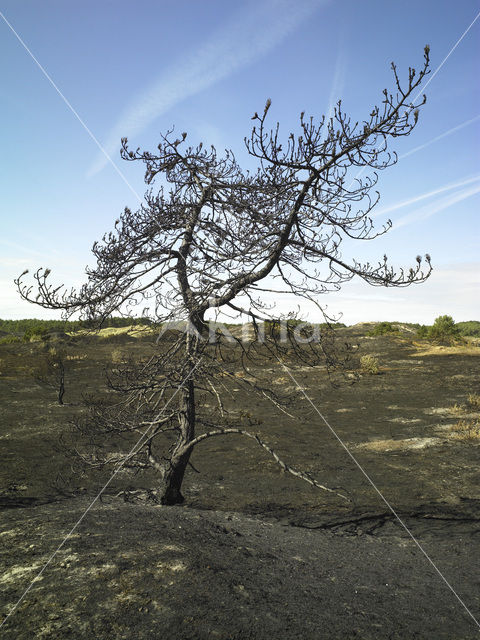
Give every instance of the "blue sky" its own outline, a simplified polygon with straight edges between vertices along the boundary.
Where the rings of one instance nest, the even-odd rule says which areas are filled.
[[[144,190],[142,166],[119,159],[120,136],[128,136],[131,145],[154,150],[161,134],[174,124],[178,131],[188,131],[190,140],[233,149],[242,164],[253,166],[243,149],[243,139],[250,131],[252,114],[272,98],[271,124],[278,120],[285,135],[296,128],[300,111],[319,117],[341,96],[344,109],[360,120],[380,101],[382,88],[393,86],[389,64],[393,59],[404,76],[410,66],[421,66],[424,44],[431,44],[432,73],[426,91],[428,99],[413,135],[394,144],[401,160],[380,176],[381,199],[375,217],[380,224],[390,217],[395,225],[387,235],[371,243],[361,243],[354,256],[373,261],[387,253],[393,264],[411,266],[417,254],[431,253],[434,271],[428,283],[406,289],[374,289],[354,282],[320,301],[332,312],[344,312],[344,322],[393,319],[431,323],[437,315],[449,313],[457,320],[480,319],[480,266],[478,213],[480,202],[480,108],[478,74],[480,17],[465,35],[480,10],[478,0],[405,2],[302,0],[219,1],[112,1],[69,3],[62,1],[2,0],[0,11],[82,120],[81,124],[6,23],[0,16],[0,101],[2,132],[0,270],[0,318],[57,317],[20,300],[11,281],[26,268],[50,266],[58,283],[80,285],[85,265],[92,262],[90,246],[112,227],[125,205],[135,209]],[[99,150],[93,135],[118,167],[119,173]],[[286,298],[280,309],[295,308],[296,300]],[[304,314],[315,320],[315,313],[305,307]]]

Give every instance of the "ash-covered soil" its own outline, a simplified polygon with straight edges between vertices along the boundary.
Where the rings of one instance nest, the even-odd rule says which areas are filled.
[[[322,528],[302,528],[237,513],[204,511],[183,507],[162,507],[126,504],[117,499],[95,505],[1,630],[4,638],[146,639],[165,638],[200,640],[214,638],[224,640],[390,638],[475,639],[479,637],[474,623],[411,539],[393,522],[379,535],[366,532],[374,520]],[[85,498],[2,513],[2,563],[5,569],[0,582],[5,611],[15,602],[89,503]],[[457,528],[451,523],[448,535],[436,535],[435,526],[419,535],[419,542],[472,611],[480,610],[478,559],[480,522]],[[415,519],[405,518],[415,533]]]
[[[155,487],[155,476],[118,474],[102,501],[98,501],[0,630],[0,638],[89,638],[256,639],[264,638],[463,639],[480,637],[478,626],[399,523],[340,444],[276,363],[264,362],[263,369],[272,385],[295,398],[295,420],[245,394],[240,385],[230,389],[230,405],[254,412],[263,421],[257,432],[288,464],[311,473],[318,481],[349,495],[350,502],[317,490],[282,472],[263,450],[241,437],[211,439],[198,447],[191,458],[197,472],[190,470],[184,484],[185,506],[168,508],[112,497],[126,488],[139,492]],[[333,389],[323,368],[296,367],[292,372],[382,494],[388,500],[473,615],[480,619],[480,504],[479,439],[456,430],[459,422],[474,424],[480,413],[466,403],[470,394],[480,394],[480,350],[421,351],[406,337],[365,338],[365,327],[346,331],[347,339],[359,340],[361,351],[379,358],[381,373]],[[148,348],[138,341],[129,345],[72,343],[64,408],[55,404],[55,393],[35,383],[30,372],[39,356],[33,345],[3,345],[0,351],[1,448],[0,485],[1,530],[0,615],[6,615],[107,480],[103,475],[67,476],[70,462],[57,442],[81,407],[81,393],[98,388],[103,365],[127,351],[140,356]]]

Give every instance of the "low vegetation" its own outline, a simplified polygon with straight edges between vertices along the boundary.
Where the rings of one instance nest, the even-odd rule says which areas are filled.
[[[447,344],[451,344],[461,340],[462,336],[459,328],[451,316],[447,315],[443,315],[436,318],[432,326],[422,325],[418,328],[417,335],[418,337],[439,343]]]
[[[470,393],[464,403],[457,403],[450,409],[450,413],[458,417],[457,423],[450,428],[450,435],[453,439],[467,441],[465,442],[480,440],[480,394]]]
[[[94,327],[96,328],[100,325],[96,320],[86,321],[74,321],[48,320],[31,318],[31,319],[8,320],[0,319],[0,344],[10,344],[23,341],[28,342],[48,339],[49,335],[53,333],[69,333]],[[134,326],[151,325],[150,320],[142,317],[138,318],[126,317],[110,317],[103,320],[101,324],[101,328],[117,328]]]
[[[468,395],[467,401],[467,405],[470,409],[479,410],[480,410],[480,394],[477,394],[473,393]]]
[[[0,344],[12,344],[22,342],[22,340],[20,337],[13,335],[7,335],[0,338]]]
[[[480,440],[480,419],[475,418],[473,419],[460,419],[451,429],[451,437],[457,440],[470,441]]]
[[[465,322],[460,322],[456,323],[456,327],[457,326],[461,335],[465,337],[480,337],[480,321],[467,321]]]
[[[372,375],[376,375],[380,373],[379,363],[378,358],[370,354],[366,354],[360,357],[360,366],[361,372],[367,374]]]
[[[399,329],[397,325],[392,323],[393,322],[388,322],[384,321],[377,324],[372,330],[367,333],[368,336],[395,335],[399,334]]]

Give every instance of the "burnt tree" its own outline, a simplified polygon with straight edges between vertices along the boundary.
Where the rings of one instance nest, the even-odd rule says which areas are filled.
[[[243,171],[230,150],[220,157],[214,147],[187,146],[185,132],[177,139],[171,130],[162,137],[156,152],[131,150],[123,138],[121,154],[126,161],[141,161],[146,165],[145,183],[150,186],[161,175],[171,187],[149,188],[138,211],[126,208],[110,233],[92,247],[97,266],[86,269],[87,281],[78,291],[50,285],[49,269],[35,272],[33,285],[25,283],[24,274],[16,281],[22,298],[45,307],[101,321],[114,313],[132,313],[139,308],[164,328],[172,321],[183,321],[185,330],[166,332],[148,360],[119,368],[110,377],[110,386],[123,394],[115,405],[100,402],[92,407],[83,427],[96,445],[104,438],[132,434],[140,438],[132,449],[101,456],[97,446],[85,460],[95,465],[110,463],[127,467],[156,469],[161,479],[156,496],[164,505],[182,502],[181,485],[193,448],[207,437],[235,433],[250,437],[266,449],[285,469],[324,489],[307,474],[290,468],[247,426],[255,424],[251,416],[232,416],[223,405],[220,376],[232,377],[232,356],[217,334],[212,342],[207,317],[216,311],[246,312],[255,324],[271,317],[264,292],[287,293],[318,302],[319,295],[338,288],[355,276],[374,286],[400,287],[424,281],[431,271],[429,256],[424,270],[420,256],[409,270],[394,270],[385,257],[376,264],[344,259],[340,250],[343,239],[369,240],[386,232],[392,222],[375,231],[370,214],[380,195],[374,190],[380,171],[396,163],[396,155],[388,150],[391,139],[411,134],[426,96],[412,102],[429,68],[429,50],[426,46],[421,71],[411,68],[403,84],[393,63],[394,91],[384,90],[380,105],[374,107],[363,122],[351,122],[339,101],[330,120],[300,116],[299,132],[282,138],[278,124],[270,130],[267,124],[271,103],[253,117],[253,127],[245,142],[249,154],[259,162],[255,172]],[[313,363],[322,354],[332,366],[336,358],[323,339],[303,350],[291,338],[287,347],[272,338],[265,348],[275,355],[289,351]],[[282,411],[287,409],[268,387],[247,376],[241,382],[271,400]],[[197,394],[209,394],[216,400],[216,410],[207,413]],[[242,344],[235,357],[250,358],[251,349]]]
[[[60,406],[64,404],[63,400],[65,393],[65,373],[67,356],[64,349],[47,346],[47,350],[42,356],[40,364],[33,371],[34,378],[40,383],[55,390],[57,397],[57,401]]]

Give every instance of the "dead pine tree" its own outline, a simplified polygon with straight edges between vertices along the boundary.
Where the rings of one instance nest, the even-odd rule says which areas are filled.
[[[63,400],[65,393],[65,368],[66,356],[65,352],[61,349],[53,347],[48,347],[43,356],[39,365],[33,371],[34,378],[40,383],[55,390],[57,397],[57,401],[60,406],[64,404]]]
[[[293,340],[271,340],[262,346],[228,345],[220,339],[211,340],[208,318],[213,312],[245,312],[255,325],[272,318],[265,292],[288,293],[318,303],[319,297],[356,277],[374,286],[401,287],[425,281],[431,270],[428,254],[425,269],[419,256],[411,268],[395,270],[385,257],[375,264],[342,257],[341,242],[376,238],[389,230],[391,222],[375,230],[370,214],[380,196],[375,190],[379,172],[398,160],[388,146],[393,139],[411,134],[426,96],[415,101],[419,88],[429,69],[429,50],[426,46],[421,71],[410,68],[403,83],[392,63],[394,91],[384,90],[379,105],[373,107],[363,122],[352,122],[338,101],[332,118],[316,120],[301,113],[298,132],[282,137],[279,125],[269,128],[270,99],[262,112],[253,114],[253,127],[245,142],[248,153],[259,161],[256,172],[242,171],[232,151],[219,155],[214,147],[188,146],[186,132],[177,138],[171,130],[165,134],[154,152],[131,150],[123,138],[121,154],[126,161],[145,163],[148,190],[138,211],[125,209],[112,231],[92,247],[97,266],[86,269],[86,283],[77,291],[51,285],[48,270],[38,269],[32,285],[25,281],[25,272],[16,280],[21,297],[49,309],[61,309],[66,317],[78,315],[100,321],[115,313],[131,313],[147,306],[153,320],[164,328],[174,320],[184,322],[182,331],[165,331],[150,358],[118,369],[109,376],[110,388],[120,393],[117,402],[95,402],[81,427],[92,443],[91,451],[79,453],[87,463],[97,466],[108,464],[136,469],[155,469],[159,478],[156,498],[165,505],[182,502],[181,487],[193,448],[210,437],[236,434],[248,437],[267,450],[284,469],[319,487],[329,490],[305,473],[291,468],[251,429],[257,424],[253,415],[225,407],[224,384],[235,375],[232,364],[236,358],[246,362],[262,349],[272,357],[289,357],[293,352],[310,363],[324,356],[330,366],[337,361],[323,340],[300,350]],[[286,411],[282,400],[252,376],[245,374],[240,382]],[[99,444],[116,437],[116,446],[105,456]],[[159,175],[169,184],[169,189],[152,188]],[[214,398],[215,410],[205,407],[204,397]]]

